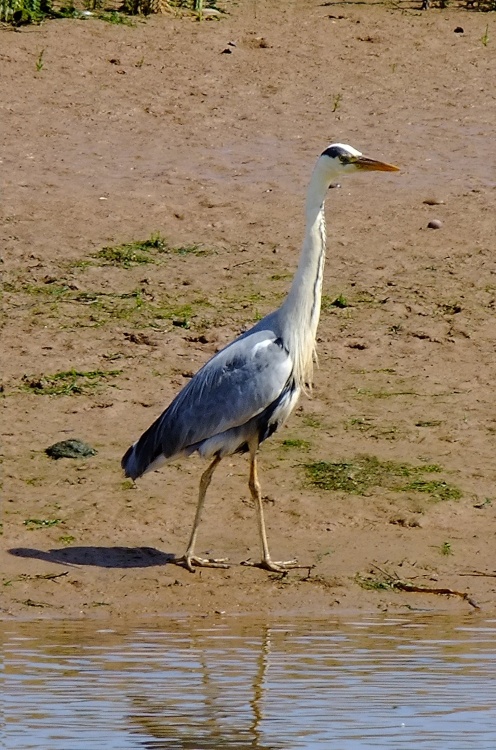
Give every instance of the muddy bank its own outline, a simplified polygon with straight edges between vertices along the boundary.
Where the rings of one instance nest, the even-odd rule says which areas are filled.
[[[126,28],[95,21],[56,21],[14,32],[2,30],[3,174],[4,322],[4,493],[3,612],[5,616],[126,616],[130,613],[299,613],[425,609],[465,612],[473,608],[463,597],[398,590],[393,581],[467,593],[487,612],[494,610],[496,506],[496,419],[493,396],[496,292],[494,249],[495,154],[490,139],[494,124],[494,48],[480,42],[490,15],[455,10],[424,13],[353,4],[247,2],[235,7],[218,23],[163,16]],[[400,165],[402,174],[355,177],[330,193],[327,212],[329,244],[314,393],[261,451],[260,468],[271,549],[276,559],[296,558],[312,567],[283,577],[240,566],[240,560],[259,557],[255,515],[249,496],[245,458],[223,461],[211,485],[197,551],[231,558],[232,568],[191,573],[167,563],[170,555],[183,552],[191,526],[202,463],[194,458],[147,476],[135,488],[123,478],[118,463],[123,452],[212,353],[283,299],[297,262],[302,234],[305,189],[315,158],[330,141],[348,142],[366,153]],[[316,486],[304,465],[326,461],[353,479],[360,477],[365,455],[382,469],[364,484]],[[87,441],[98,453],[82,460],[50,460],[43,449],[72,436]],[[159,233],[166,249],[121,248],[124,243],[155,239]],[[418,473],[399,480],[394,471],[406,464]],[[441,229],[427,229],[431,220],[441,221]],[[34,63],[45,49],[41,71]]]

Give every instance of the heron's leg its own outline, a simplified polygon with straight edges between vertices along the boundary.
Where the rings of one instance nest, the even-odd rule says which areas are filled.
[[[221,459],[217,454],[208,467],[201,476],[199,488],[199,497],[192,531],[185,555],[179,558],[174,558],[171,562],[185,566],[189,570],[193,573],[193,566],[216,567],[228,568],[225,559],[207,559],[198,557],[194,555],[194,549],[196,541],[197,532],[200,521],[205,500],[206,493],[211,481],[214,471]]]
[[[250,464],[249,487],[257,512],[259,531],[262,547],[262,559],[260,563],[253,563],[249,561],[243,562],[242,564],[266,569],[270,571],[279,572],[284,572],[290,568],[300,567],[296,560],[284,561],[272,561],[268,546],[260,484],[258,480],[257,467],[257,455],[258,445],[250,447]]]

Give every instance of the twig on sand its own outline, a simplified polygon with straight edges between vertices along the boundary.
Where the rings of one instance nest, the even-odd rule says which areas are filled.
[[[476,609],[481,609],[478,604],[468,593],[459,591],[445,587],[432,587],[419,584],[415,584],[411,581],[402,579],[392,575],[387,571],[374,564],[373,567],[381,573],[385,577],[385,582],[390,589],[402,591],[420,593],[426,593],[451,596],[457,596],[463,599]]]
[[[54,580],[63,577],[67,575],[68,575],[69,571],[65,571],[60,573],[39,574],[35,575],[35,579]]]

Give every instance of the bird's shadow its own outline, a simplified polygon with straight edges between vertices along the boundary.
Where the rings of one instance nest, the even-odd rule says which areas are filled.
[[[162,552],[154,548],[146,547],[116,547],[79,546],[73,547],[43,550],[22,547],[8,549],[9,554],[19,557],[36,559],[48,562],[65,565],[79,565],[94,566],[104,568],[139,568],[165,565],[175,558],[174,554]]]

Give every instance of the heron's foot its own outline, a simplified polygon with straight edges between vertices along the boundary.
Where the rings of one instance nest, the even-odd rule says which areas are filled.
[[[195,555],[190,555],[186,554],[182,556],[173,558],[170,562],[177,565],[184,567],[193,573],[195,567],[203,567],[222,568],[226,569],[230,567],[227,563],[228,558],[202,558]]]
[[[241,565],[247,566],[256,567],[273,572],[282,573],[286,572],[289,570],[295,569],[308,568],[308,566],[300,565],[297,560],[281,561],[273,561],[269,558],[263,558],[260,562],[246,561],[241,562]]]

